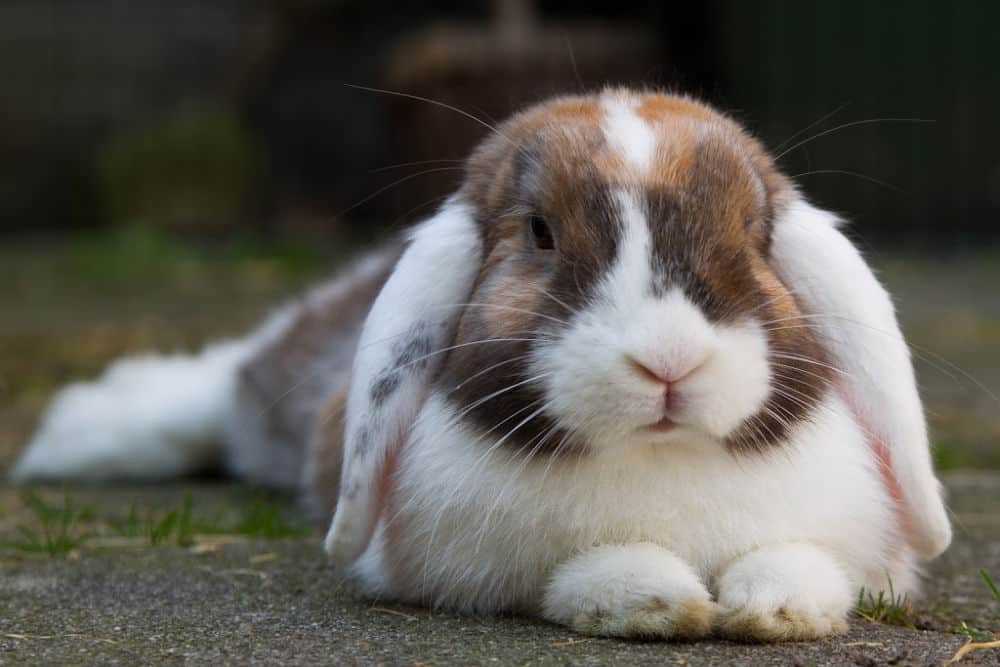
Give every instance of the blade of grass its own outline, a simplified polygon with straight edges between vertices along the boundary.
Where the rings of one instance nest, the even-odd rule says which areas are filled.
[[[980,569],[980,574],[987,586],[990,590],[997,602],[1000,603],[1000,591],[997,586],[992,580],[990,576],[985,569]]]

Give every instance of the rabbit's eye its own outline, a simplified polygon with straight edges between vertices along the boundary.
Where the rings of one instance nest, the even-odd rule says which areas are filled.
[[[554,249],[555,242],[548,224],[540,216],[532,216],[530,220],[530,228],[537,248],[544,250],[550,250]]]

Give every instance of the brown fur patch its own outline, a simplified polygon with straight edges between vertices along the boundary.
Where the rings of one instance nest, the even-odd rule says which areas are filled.
[[[344,436],[344,423],[347,393],[346,388],[328,401],[318,415],[317,427],[308,447],[303,488],[311,510],[318,516],[327,519],[333,514],[339,494],[343,458]]]
[[[603,608],[577,614],[573,620],[573,628],[583,634],[598,636],[627,637],[641,639],[669,639],[688,640],[703,637],[710,632],[717,605],[709,600],[694,598],[670,603],[659,598],[653,598],[639,608],[630,610],[623,616],[615,616]]]
[[[649,124],[656,124],[667,120],[679,118],[689,118],[705,122],[718,122],[719,114],[705,105],[687,97],[659,94],[646,94],[641,96],[639,104],[636,109],[636,114]]]
[[[727,610],[717,617],[716,629],[720,635],[733,640],[751,642],[771,642],[808,641],[847,633],[849,627],[845,618],[829,616],[784,608],[771,612],[757,612],[742,610]]]

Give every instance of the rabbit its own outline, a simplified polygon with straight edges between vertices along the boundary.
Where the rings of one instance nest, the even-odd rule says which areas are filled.
[[[843,633],[859,588],[917,594],[921,563],[944,552],[952,539],[942,491],[932,466],[925,422],[908,351],[887,293],[832,214],[811,205],[758,142],[733,120],[703,103],[673,94],[610,88],[592,94],[554,98],[530,107],[492,130],[467,160],[464,181],[437,213],[327,286],[280,312],[248,338],[210,347],[199,358],[161,362],[191,366],[174,384],[205,387],[200,437],[216,436],[227,468],[242,477],[298,488],[317,517],[332,517],[325,540],[327,554],[371,595],[472,614],[525,613],[596,636],[690,639],[711,635],[750,641],[808,640]],[[132,447],[179,450],[165,425],[185,419],[174,407],[162,405],[156,432],[126,412],[114,369],[97,382],[58,399],[15,473],[20,478],[54,476],[174,475],[185,470],[179,462],[155,468],[156,456],[133,457],[127,472],[117,463]],[[94,428],[99,456],[59,439]],[[288,389],[294,378],[313,378],[301,397]],[[87,411],[82,406],[99,394],[105,408]],[[213,377],[195,372],[215,364]]]

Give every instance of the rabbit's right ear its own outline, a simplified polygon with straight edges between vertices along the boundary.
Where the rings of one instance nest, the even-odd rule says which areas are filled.
[[[328,553],[340,566],[349,564],[362,554],[370,540],[379,516],[392,461],[401,448],[456,331],[456,326],[479,269],[481,244],[471,208],[453,198],[433,217],[417,227],[411,235],[410,242],[369,312],[358,344],[346,406],[344,452],[341,485],[335,514],[324,544]]]

